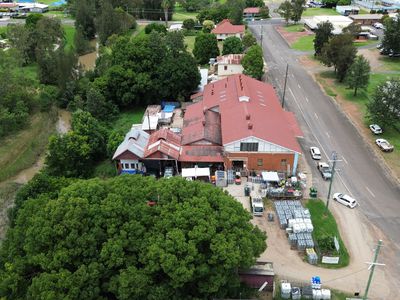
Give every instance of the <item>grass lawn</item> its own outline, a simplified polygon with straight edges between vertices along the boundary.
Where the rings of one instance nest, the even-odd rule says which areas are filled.
[[[143,116],[145,109],[143,108],[138,108],[134,110],[132,110],[124,111],[120,113],[118,117],[111,123],[109,124],[112,129],[112,130],[121,131],[125,133],[127,133],[130,129],[133,124],[140,124],[142,121]]]
[[[322,15],[339,15],[341,14],[337,13],[335,9],[327,8],[308,8],[303,12],[302,17],[306,17]]]
[[[178,5],[176,5],[174,11],[174,13],[172,17],[172,21],[183,21],[187,19],[192,19],[196,20],[197,12],[188,12]]]
[[[314,51],[314,48],[313,41],[315,37],[315,35],[307,35],[309,36],[304,36],[299,38],[296,42],[291,45],[292,48],[301,51]]]
[[[194,49],[194,45],[196,36],[185,36],[184,40],[186,45],[187,45],[187,48],[188,52],[192,53],[193,49]]]
[[[7,29],[7,26],[1,26],[0,29],[0,34],[2,34],[6,33]]]
[[[368,87],[365,89],[360,89],[355,97],[352,89],[347,88],[346,84],[337,82],[334,75],[333,71],[319,73],[318,80],[324,88],[325,92],[329,95],[335,97],[338,95],[344,99],[357,105],[364,117],[365,126],[369,125],[368,121],[365,117],[367,113],[367,109],[366,106],[373,94],[378,84],[382,83],[392,78],[400,79],[400,74],[392,74],[372,73],[370,76],[370,81]],[[394,151],[390,153],[382,153],[383,157],[399,177],[400,171],[400,133],[394,129],[388,128],[390,129],[384,128],[383,134],[378,136],[388,140],[394,147]],[[369,138],[373,143],[377,137],[371,134]]]
[[[400,72],[400,58],[393,58],[386,56],[382,56],[382,54],[379,58],[380,61],[382,61],[385,67],[386,68],[391,71],[395,71]]]
[[[363,40],[361,41],[355,41],[354,44],[356,47],[360,47],[374,44],[378,44],[379,42],[375,40],[376,41],[372,40]]]
[[[74,37],[76,29],[75,28],[73,25],[62,25],[63,28],[65,33],[66,43],[66,47],[67,49],[71,49],[74,45]]]
[[[312,221],[314,228],[313,234],[314,240],[318,240],[319,237],[328,236],[332,238],[336,236],[339,242],[340,248],[339,254],[340,258],[339,260],[339,264],[335,265],[325,264],[320,263],[319,265],[323,267],[330,268],[339,268],[347,266],[349,263],[349,255],[345,246],[340,236],[337,226],[336,222],[329,210],[325,216],[325,204],[320,200],[309,200],[305,206],[310,210],[311,216]]]
[[[26,129],[20,131],[0,141],[0,182],[12,177],[22,170],[31,167],[46,150],[49,136],[55,131],[55,116],[48,113],[36,113],[31,117],[30,122]]]
[[[306,29],[304,29],[304,25],[302,24],[291,24],[287,26],[284,26],[282,27],[285,31],[290,32],[302,32]]]

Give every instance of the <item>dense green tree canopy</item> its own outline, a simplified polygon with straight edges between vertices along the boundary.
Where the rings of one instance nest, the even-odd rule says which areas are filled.
[[[384,22],[385,26],[384,33],[384,37],[382,42],[383,48],[387,51],[393,50],[393,53],[400,53],[400,16],[398,15],[397,14],[397,18],[389,18],[391,17],[386,18]]]
[[[324,44],[327,43],[332,36],[333,26],[329,21],[325,21],[327,22],[318,23],[316,31],[315,29],[314,47],[315,51],[315,56],[317,56],[321,54]]]
[[[242,65],[244,69],[244,74],[245,74],[257,79],[261,79],[264,73],[264,63],[262,50],[261,46],[257,45],[253,45],[255,46],[250,47],[246,53],[242,61]]]
[[[230,54],[238,54],[243,53],[243,44],[240,38],[232,36],[225,39],[223,43],[223,49],[222,53],[223,55]]]
[[[287,25],[288,23],[291,18],[293,14],[293,7],[291,2],[287,0],[283,2],[279,5],[278,11],[279,14],[285,21]]]
[[[208,64],[210,58],[215,58],[219,55],[219,51],[217,39],[215,35],[210,33],[205,33],[201,34],[196,37],[194,45],[193,54],[199,64]]]
[[[19,299],[24,298],[41,299],[200,299],[239,297],[236,293],[238,285],[237,269],[250,267],[265,249],[265,234],[249,222],[251,217],[236,200],[211,185],[198,182],[188,182],[179,178],[157,181],[151,177],[135,176],[119,176],[107,181],[96,179],[77,182],[63,189],[56,195],[43,194],[34,199],[28,199],[18,213],[14,227],[10,229],[0,251],[0,295],[9,299]],[[155,206],[147,205],[148,201],[157,201]]]
[[[368,60],[362,55],[356,57],[353,63],[347,73],[346,77],[346,81],[349,87],[354,89],[354,96],[358,95],[357,94],[357,90],[360,88],[364,88],[368,86],[370,74],[370,65]]]
[[[245,34],[242,39],[242,42],[244,46],[246,49],[256,44],[257,42],[256,38],[250,33],[245,33]]]
[[[324,64],[328,66],[333,66],[338,79],[341,83],[346,76],[348,70],[352,64],[356,56],[357,50],[353,43],[353,36],[349,34],[340,34],[331,38],[328,43],[324,44],[322,51],[321,59]]]
[[[384,127],[389,127],[398,128],[400,125],[400,79],[392,79],[387,81],[380,84],[376,89],[372,99],[367,106],[369,118],[373,121],[379,124]]]
[[[223,19],[227,19],[229,15],[229,9],[226,5],[222,5],[218,3],[217,3],[212,6],[211,7],[202,9],[197,15],[197,18],[201,24],[206,20],[211,20],[216,23],[220,23]]]
[[[296,23],[300,21],[303,13],[305,9],[305,6],[306,0],[294,0],[292,3],[292,13],[291,20],[295,22]]]

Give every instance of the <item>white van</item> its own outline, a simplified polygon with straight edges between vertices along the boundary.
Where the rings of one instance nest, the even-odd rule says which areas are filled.
[[[251,200],[252,210],[253,215],[256,216],[261,216],[263,215],[264,207],[262,198],[258,198],[254,197],[254,199],[252,196]]]
[[[357,202],[356,200],[348,195],[340,193],[336,193],[333,195],[333,199],[338,202],[350,208],[352,208],[356,207],[358,203]]]

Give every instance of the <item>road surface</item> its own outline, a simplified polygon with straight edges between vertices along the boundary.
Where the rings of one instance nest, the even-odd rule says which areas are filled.
[[[274,19],[266,21],[252,22],[249,27],[256,37],[261,41],[261,30],[263,37],[263,50],[268,69],[267,81],[273,85],[282,98],[286,68],[288,63],[289,67],[285,99],[285,108],[295,113],[304,133],[304,139],[300,140],[304,155],[312,170],[313,176],[321,197],[326,199],[328,183],[323,181],[316,167],[316,162],[312,160],[309,151],[309,146],[316,146],[320,148],[323,156],[322,160],[327,161],[335,150],[338,154],[337,172],[332,187],[332,194],[338,192],[348,193],[359,201],[360,205],[357,209],[361,211],[366,217],[382,231],[382,239],[388,239],[391,247],[396,253],[395,261],[387,261],[396,271],[400,279],[400,185],[391,178],[374,153],[371,147],[367,145],[354,126],[331,98],[325,95],[319,86],[300,64],[298,60],[298,52],[292,50],[274,28],[278,24],[283,24],[281,20]],[[382,250],[382,258],[386,251]]]

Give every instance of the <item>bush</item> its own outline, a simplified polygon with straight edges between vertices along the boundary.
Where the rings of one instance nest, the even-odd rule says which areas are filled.
[[[183,28],[190,30],[194,29],[195,23],[196,22],[192,19],[187,19],[183,21]]]
[[[156,31],[160,33],[165,33],[167,32],[167,28],[162,24],[155,23],[151,23],[145,26],[145,32],[146,34],[150,34],[152,31]]]

